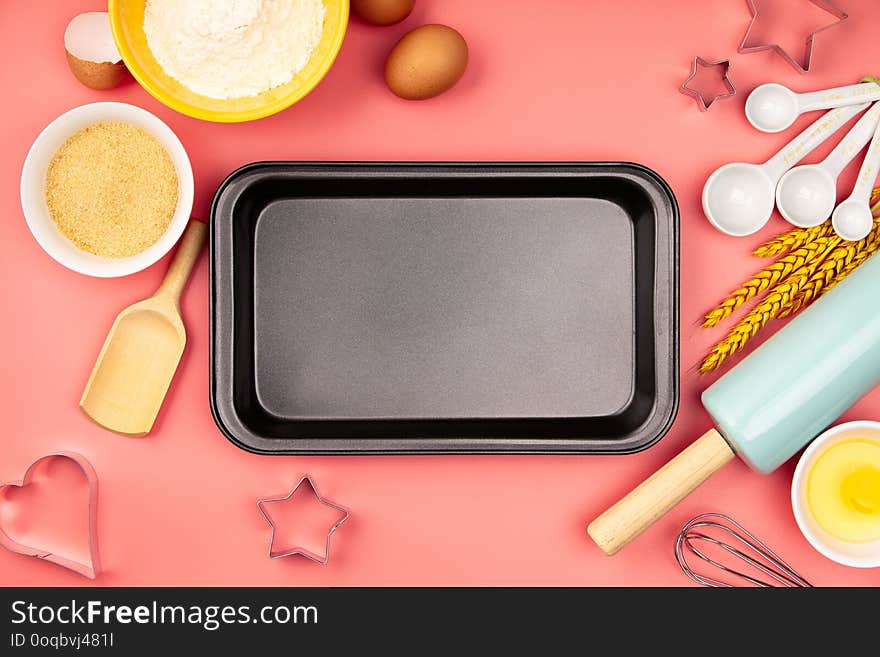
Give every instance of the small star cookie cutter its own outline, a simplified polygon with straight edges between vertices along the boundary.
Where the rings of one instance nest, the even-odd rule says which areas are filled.
[[[797,60],[780,45],[775,43],[747,45],[753,28],[759,18],[759,10],[754,0],[746,0],[752,18],[737,52],[749,53],[767,50],[774,50],[796,69],[800,73],[805,74],[811,69],[813,44],[815,35],[839,24],[848,18],[848,14],[830,0],[808,0],[814,5],[834,16],[836,20],[811,32],[806,39],[803,60],[803,64]]]
[[[320,494],[312,479],[309,475],[304,475],[288,494],[282,497],[265,498],[258,500],[257,505],[260,513],[271,529],[271,535],[268,555],[270,559],[276,559],[294,555],[299,555],[321,565],[326,565],[329,561],[331,537],[339,527],[348,520],[350,514],[349,509],[323,498]],[[302,546],[297,546],[276,550],[275,543],[276,526],[266,508],[267,504],[288,501],[302,485],[308,485],[316,499],[323,505],[339,511],[342,515],[331,527],[328,532],[326,538],[324,554],[320,555]]]
[[[693,61],[691,74],[680,87],[680,91],[686,95],[692,96],[697,102],[699,109],[704,112],[710,109],[716,101],[720,99],[734,96],[737,92],[729,77],[730,65],[729,60],[709,61],[697,55]],[[691,81],[697,76],[701,68],[712,68],[717,66],[723,67],[723,75],[721,79],[727,89],[727,93],[716,94],[710,98],[699,90],[688,86]]]

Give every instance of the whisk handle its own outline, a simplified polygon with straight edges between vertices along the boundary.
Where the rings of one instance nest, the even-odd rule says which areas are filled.
[[[734,457],[734,452],[718,431],[714,428],[703,435],[591,523],[587,531],[595,543],[608,555],[613,555],[641,533]]]

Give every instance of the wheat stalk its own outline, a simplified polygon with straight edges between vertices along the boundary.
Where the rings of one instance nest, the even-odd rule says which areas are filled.
[[[788,307],[779,315],[780,319],[790,316],[820,297],[846,277],[880,248],[880,220],[875,220],[871,233],[861,240],[854,242],[845,242],[834,249],[827,257],[806,283]]]
[[[700,373],[706,373],[717,369],[726,359],[742,349],[751,338],[772,319],[788,306],[822,263],[827,255],[838,246],[841,240],[838,236],[825,240],[825,248],[819,255],[793,272],[787,279],[777,285],[739,322],[731,329],[727,335],[712,348],[699,366]]]
[[[872,233],[867,240],[866,246],[853,259],[846,267],[839,277],[827,288],[823,292],[823,293],[845,278],[866,260],[880,250],[880,219],[875,224]]]
[[[825,289],[834,283],[860,250],[857,242],[845,242],[835,247],[805,282],[791,302],[792,303],[779,314],[780,318],[786,317],[820,296]]]
[[[704,315],[703,327],[714,327],[746,302],[770,287],[784,281],[794,271],[813,261],[817,256],[826,250],[830,241],[838,238],[825,236],[814,238],[811,242],[803,244],[787,255],[762,270],[746,281],[738,288],[732,292],[717,306]]]
[[[777,236],[766,242],[753,251],[753,255],[764,258],[777,256],[795,250],[819,237],[833,234],[832,223],[828,220],[817,226],[808,228],[797,228]],[[870,204],[880,200],[880,188],[874,188],[870,198]],[[877,211],[876,205],[871,211],[876,215]]]
[[[880,251],[880,188],[876,188],[871,193],[872,213],[876,219],[868,236],[856,242],[844,242],[834,232],[830,221],[809,229],[795,229],[768,241],[754,252],[756,256],[765,257],[787,254],[745,282],[704,317],[704,326],[715,326],[744,303],[773,285],[764,298],[711,349],[698,368],[702,374],[719,368],[728,357],[743,349],[746,343],[772,319],[790,316],[820,297],[845,278],[870,257]]]
[[[819,237],[832,234],[832,227],[829,220],[817,226],[803,229],[799,228],[780,235],[772,239],[755,249],[753,255],[764,258],[777,256],[797,249]]]

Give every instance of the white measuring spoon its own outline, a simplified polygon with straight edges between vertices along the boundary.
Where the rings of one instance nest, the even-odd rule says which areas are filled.
[[[880,100],[880,85],[871,82],[863,83],[806,93],[795,93],[783,85],[772,83],[760,85],[751,92],[746,102],[745,113],[748,120],[756,129],[769,133],[779,132],[791,126],[802,113],[816,110],[833,108]]]
[[[846,166],[862,149],[872,137],[880,119],[880,104],[875,104],[859,120],[841,141],[822,162],[794,167],[782,176],[776,189],[776,200],[778,209],[784,218],[795,226],[803,228],[819,225],[831,215],[836,203],[837,178]]]
[[[761,165],[738,162],[724,165],[711,174],[704,186],[702,194],[702,207],[709,222],[723,233],[734,236],[745,236],[760,230],[768,221],[773,212],[776,185],[784,173],[823,142],[851,118],[867,107],[867,102],[859,105],[843,107],[829,111],[803,131],[772,157]]]
[[[865,238],[870,232],[874,222],[869,203],[872,189],[877,177],[880,166],[880,125],[878,125],[859,172],[857,180],[851,195],[837,206],[832,216],[832,224],[837,234],[845,240],[855,241]]]

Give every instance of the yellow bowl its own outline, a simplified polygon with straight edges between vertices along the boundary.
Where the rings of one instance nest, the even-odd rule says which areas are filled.
[[[143,28],[143,20],[145,0],[109,0],[108,9],[113,36],[119,51],[127,67],[138,82],[154,97],[172,109],[195,118],[219,122],[242,122],[269,116],[290,106],[310,92],[326,74],[340,50],[346,31],[349,14],[349,0],[323,0],[326,8],[322,38],[307,64],[290,82],[255,96],[229,99],[215,99],[193,92],[165,73],[150,51]]]

